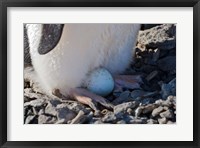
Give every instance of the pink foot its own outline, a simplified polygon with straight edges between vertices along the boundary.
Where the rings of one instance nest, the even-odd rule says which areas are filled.
[[[70,94],[68,94],[76,100],[83,104],[90,106],[94,111],[98,111],[97,107],[97,103],[98,103],[105,107],[109,109],[113,109],[113,105],[106,100],[106,99],[91,92],[85,89],[81,88],[74,88],[70,90]],[[53,94],[57,96],[58,97],[62,98],[66,98],[66,97],[62,95],[58,89],[54,89],[57,91],[53,91]]]

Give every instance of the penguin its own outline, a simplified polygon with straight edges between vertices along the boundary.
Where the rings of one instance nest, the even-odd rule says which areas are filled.
[[[26,24],[25,27],[26,36],[29,47],[31,61],[41,86],[47,95],[54,95],[63,98],[72,97],[82,103],[89,105],[92,109],[97,110],[96,104],[99,103],[108,108],[112,108],[114,106],[103,97],[93,93],[82,87],[85,79],[87,79],[89,73],[100,67],[102,67],[109,71],[118,85],[124,85],[129,86],[130,84],[134,87],[138,87],[137,81],[140,81],[138,77],[130,76],[120,76],[131,64],[135,51],[135,47],[137,40],[137,36],[141,26],[140,24],[76,24],[70,23],[68,24]]]

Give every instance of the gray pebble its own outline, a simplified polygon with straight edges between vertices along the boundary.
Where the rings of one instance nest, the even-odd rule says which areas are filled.
[[[56,122],[56,118],[54,117],[43,115],[39,115],[38,120],[38,124],[54,124]]]
[[[163,118],[172,119],[174,116],[172,111],[171,110],[167,110],[167,111],[160,113],[160,116]]]
[[[147,119],[147,124],[158,124],[158,121],[153,119],[149,119],[148,121]]]
[[[162,106],[158,106],[160,107],[154,109],[152,113],[153,118],[154,117],[158,115],[162,112],[164,108]]]
[[[143,114],[149,113],[153,111],[156,107],[156,105],[154,104],[149,104],[145,106],[143,110]]]
[[[114,107],[114,114],[115,114],[117,118],[123,116],[124,113],[126,113],[128,108],[134,109],[135,108],[138,106],[138,103],[134,101],[130,102],[128,102],[117,105]]]
[[[29,106],[38,107],[42,106],[45,102],[45,100],[43,99],[37,99],[33,100],[29,102],[25,102],[24,105],[25,106]]]
[[[113,122],[117,119],[114,113],[112,112],[108,112],[102,119],[103,122]]]
[[[167,123],[168,124],[174,124],[176,123],[169,120]]]
[[[32,120],[34,120],[36,116],[34,115],[30,115],[26,117],[25,124],[32,124],[30,123],[34,121]]]
[[[130,108],[129,109],[128,107],[127,112],[130,116],[133,112],[134,111]]]
[[[73,119],[74,117],[75,119],[76,114],[64,105],[62,104],[60,105],[58,105],[56,111],[57,109],[57,119],[59,120],[63,120],[64,119],[63,123],[67,123],[68,121]]]
[[[85,122],[87,118],[84,114],[84,112],[80,110],[76,117],[75,118],[71,120],[70,124],[81,124]]]
[[[159,118],[158,120],[159,124],[166,124],[167,123],[167,119],[165,118]]]
[[[125,124],[127,123],[123,120],[121,120],[116,123],[118,124]]]
[[[142,112],[143,112],[144,106],[139,106],[135,111],[135,116],[138,117],[139,117]]]
[[[55,116],[57,115],[56,107],[55,107],[50,103],[49,102],[45,109],[45,114],[49,114]]]

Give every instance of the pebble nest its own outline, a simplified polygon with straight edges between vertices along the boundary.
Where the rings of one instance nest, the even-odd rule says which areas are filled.
[[[139,32],[138,37],[138,41],[134,60],[129,69],[124,73],[130,75],[141,75],[143,82],[140,89],[114,89],[112,93],[105,98],[111,102],[114,106],[113,110],[109,110],[99,105],[100,110],[100,114],[96,114],[91,108],[76,101],[70,100],[64,100],[54,97],[50,97],[44,94],[42,91],[31,78],[30,73],[34,69],[31,67],[26,67],[24,70],[24,123],[27,124],[172,124],[176,123],[176,24],[145,24]]]

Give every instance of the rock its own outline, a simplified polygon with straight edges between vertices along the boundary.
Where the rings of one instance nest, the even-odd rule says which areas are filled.
[[[128,107],[129,108],[133,109],[137,107],[138,103],[134,101],[130,102],[128,102],[117,105],[114,107],[114,113],[118,119],[119,118],[122,117],[127,111]]]
[[[108,123],[113,122],[117,119],[114,113],[112,112],[108,112],[102,119],[103,122],[107,122]]]
[[[146,105],[154,102],[154,99],[152,98],[145,98],[140,101],[143,105]]]
[[[25,121],[25,124],[31,124],[34,120],[36,117],[36,115],[31,115],[27,116],[27,117]]]
[[[143,124],[143,120],[141,119],[135,119],[137,118],[130,120],[129,123],[132,124]]]
[[[38,124],[54,124],[56,122],[56,118],[54,117],[43,115],[39,115],[38,120]]]
[[[159,60],[158,61],[158,66],[160,70],[161,68],[161,70],[166,72],[175,71],[176,69],[176,56],[168,56],[163,58]]]
[[[71,110],[77,113],[78,114],[81,109],[85,114],[86,114],[90,112],[91,110],[91,108],[85,108],[85,106],[84,105],[79,103],[80,102],[72,101],[66,101],[66,104],[65,105]]]
[[[172,111],[171,110],[167,110],[167,111],[160,113],[160,116],[163,118],[172,119],[174,116]]]
[[[142,112],[143,112],[144,106],[139,106],[135,111],[135,117],[139,117]]]
[[[153,71],[157,70],[157,67],[156,66],[148,65],[145,64],[144,66],[143,64],[140,70],[145,73],[148,74],[152,72]]]
[[[130,116],[133,112],[134,111],[130,108],[129,109],[128,107],[127,112]]]
[[[172,49],[176,47],[176,25],[172,24],[162,24],[164,25],[157,26],[153,28],[142,31],[139,32],[138,41],[140,44],[144,45],[148,48],[156,49],[157,48],[164,50],[168,50]]]
[[[156,107],[156,105],[154,104],[149,104],[145,106],[142,112],[144,113],[142,114],[146,114],[152,112]]]
[[[42,106],[45,102],[45,100],[43,99],[37,99],[33,100],[29,102],[25,102],[24,105],[25,106],[29,106],[38,107]]]
[[[130,92],[129,91],[125,91],[121,93],[119,97],[115,99],[112,103],[114,104],[118,104],[126,101],[129,99]]]
[[[43,108],[39,110],[38,115],[40,115],[45,114],[45,110]]]
[[[143,24],[142,27],[143,29],[141,30],[144,30],[152,28],[158,26],[162,25],[160,24]]]
[[[175,96],[176,94],[176,78],[175,78],[168,83],[169,84],[164,84],[164,82],[161,86],[161,92],[162,98],[166,100],[168,96],[172,95]]]
[[[68,107],[62,104],[61,104],[59,105],[58,105],[56,109],[57,111],[57,117],[58,121],[61,120],[64,122],[62,123],[67,123],[68,121],[73,119],[74,117],[75,119],[76,114],[68,108],[66,108]]]
[[[158,124],[158,121],[153,119],[149,119],[148,121],[147,119],[147,124]]]
[[[152,60],[155,62],[157,62],[160,57],[160,48],[159,50],[158,48],[154,50],[154,52]]]
[[[45,109],[45,114],[48,114],[53,116],[57,116],[57,114],[56,107],[55,107],[49,102]]]
[[[118,124],[125,124],[127,123],[123,120],[121,120],[116,123]]]
[[[84,114],[84,112],[80,110],[76,117],[73,119],[72,120],[70,124],[81,124],[85,122],[87,118]]]
[[[134,98],[132,99],[137,101],[143,98],[151,97],[156,95],[159,93],[156,91],[152,92],[148,92],[140,90],[135,90],[131,92],[131,98]]]
[[[57,105],[62,103],[60,100],[56,99],[52,99],[49,101],[53,107],[56,107]]]
[[[143,96],[146,92],[142,90],[135,90],[131,92],[131,98],[133,98],[133,100],[137,100],[137,98]]]
[[[167,119],[165,118],[159,118],[158,120],[159,124],[166,124],[167,123]]]
[[[152,116],[155,117],[160,114],[163,110],[164,108],[162,106],[158,106],[160,107],[154,109],[152,112]]]
[[[93,123],[96,124],[103,124],[103,123],[101,120],[97,120]]]
[[[158,71],[156,70],[154,71],[152,71],[146,78],[147,81],[149,81],[153,79],[158,73]]]
[[[33,89],[31,88],[25,88],[24,90],[24,94],[34,93]]]
[[[176,123],[169,120],[167,123],[168,124],[174,124]]]

